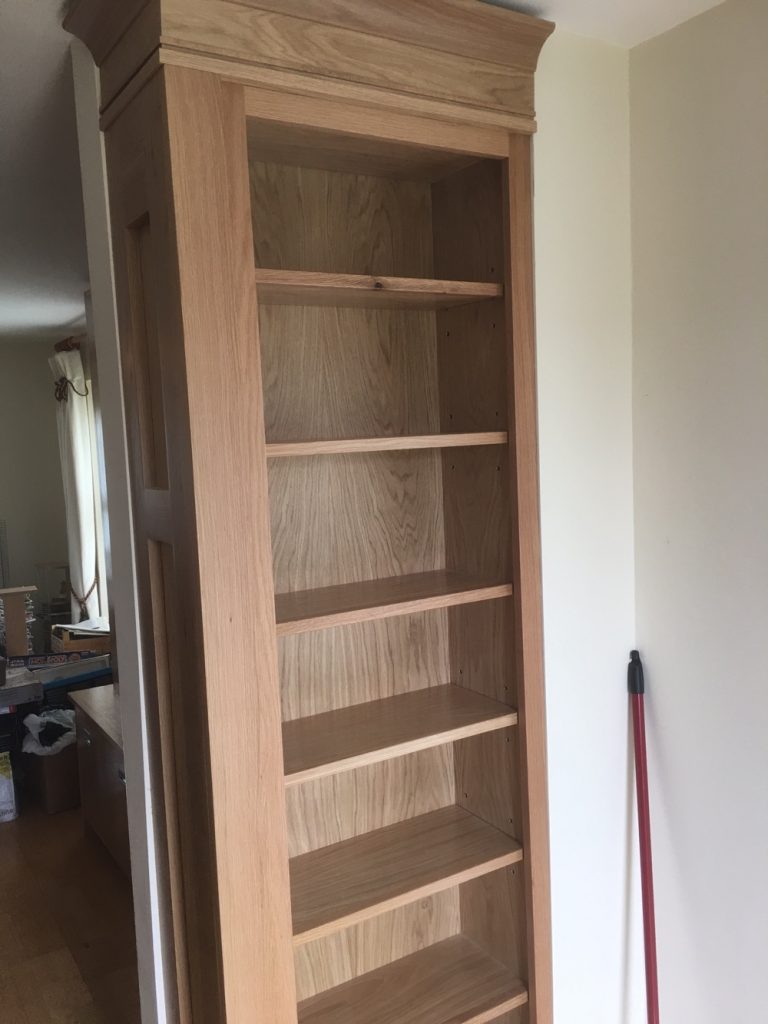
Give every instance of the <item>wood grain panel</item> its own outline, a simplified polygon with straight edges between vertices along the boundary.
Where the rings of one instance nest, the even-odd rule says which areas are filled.
[[[445,746],[420,752],[286,789],[286,801],[289,830],[289,849],[291,858],[454,804],[453,747]]]
[[[260,317],[263,351],[264,392],[267,440],[271,442],[342,437],[377,437],[436,433],[439,429],[436,362],[433,318],[429,313],[380,310],[262,307]]]
[[[122,750],[123,746],[119,696],[113,684],[101,686],[96,686],[83,690],[70,693],[69,698],[76,708],[80,708],[87,715],[91,722],[97,726],[118,749]]]
[[[299,1007],[299,1024],[442,1024],[486,1024],[497,1019],[507,1011],[526,1004],[528,994],[522,982],[462,936],[457,936],[423,950],[303,1003]]]
[[[514,646],[514,631],[510,628],[513,612],[511,599],[456,607],[448,610],[450,662],[452,681],[516,708],[517,694]]]
[[[549,22],[489,6],[481,6],[474,0],[377,0],[375,7],[367,0],[239,0],[248,5],[385,37],[500,64],[535,70],[539,50],[555,26]],[[434,31],[436,22],[441,26],[439,32]]]
[[[498,732],[462,739],[454,745],[454,755],[457,804],[509,835],[519,839],[522,833],[522,816],[521,812],[519,750],[516,729],[508,729]]]
[[[318,588],[432,571],[443,565],[439,453],[426,451],[326,456],[322,459],[302,458],[269,462],[269,485],[274,573],[281,629],[299,617],[305,617],[300,609],[311,607],[294,595]]]
[[[157,51],[161,34],[160,3],[150,2],[140,11],[103,60],[99,61],[101,69],[100,81],[101,89],[100,101],[102,110],[106,109],[119,93],[122,88],[136,75],[140,68],[153,52]]]
[[[297,945],[314,939],[516,862],[522,858],[521,847],[514,841],[465,811],[455,807],[448,807],[294,858],[290,865],[294,941]]]
[[[202,656],[208,714],[213,827],[216,845],[216,869],[221,925],[221,955],[227,1020],[248,1019],[254,1005],[271,1005],[277,1017],[290,1022],[294,1016],[294,979],[286,941],[287,911],[287,838],[280,765],[282,758],[276,648],[274,629],[262,404],[253,398],[261,393],[255,284],[249,271],[252,243],[242,89],[224,86],[207,75],[168,69],[165,73],[170,156],[186,374],[199,579]],[[211,339],[216,337],[226,358],[211,358]],[[222,595],[234,593],[238,601],[222,600]],[[240,712],[247,704],[252,712],[246,717]]]
[[[507,310],[501,303],[486,306],[442,311],[437,316],[441,420],[443,429],[468,429],[492,415],[494,424],[507,422],[511,402],[507,394],[508,325]],[[496,565],[511,573],[514,521],[511,510],[508,460],[484,449],[474,461],[465,459],[466,452],[445,452],[443,470],[447,565],[469,564],[476,570]],[[484,275],[501,281],[507,268],[504,252],[504,197],[500,164],[486,160],[433,184],[432,193],[436,267],[441,274]],[[463,740],[454,745],[454,761],[457,803],[509,835],[521,837],[523,827],[520,790],[521,774],[516,729]],[[490,606],[449,611],[451,674],[460,683],[513,705],[517,697],[514,602],[507,601]],[[523,875],[516,867],[461,886],[462,930],[491,956],[513,968],[516,974],[528,977],[525,940],[526,920]]]
[[[288,442],[273,442],[267,444],[267,458],[294,458],[298,457],[400,451],[427,450],[451,448],[506,445],[508,438],[507,432],[498,432],[413,435],[405,435],[397,437],[364,437],[327,440]]]
[[[300,271],[257,269],[256,277],[260,298],[264,305],[281,305],[390,308],[438,310],[498,298],[502,293],[501,285],[490,283],[394,277],[334,274]]]
[[[96,63],[100,65],[133,21],[150,2],[150,0],[126,0],[117,7],[92,0],[81,0],[69,4],[63,25],[65,29],[85,42],[92,54]]]
[[[460,887],[461,933],[476,944],[495,960],[513,969],[516,975],[527,981],[528,975],[528,954],[526,938],[525,889],[525,874],[522,865],[517,864],[470,881]]]
[[[533,108],[533,79],[529,71],[468,57],[423,48],[381,36],[374,36],[321,22],[313,22],[224,0],[163,0],[163,45],[224,56],[313,76],[345,80],[418,96],[431,96],[452,102],[530,114]]]
[[[516,724],[516,714],[509,707],[454,685],[433,687],[381,700],[377,700],[283,724],[283,733],[286,785],[295,785],[313,778],[319,778],[417,751],[503,728]]]
[[[280,593],[275,595],[278,636],[304,632],[346,624],[507,597],[512,594],[512,585],[489,578],[454,572],[435,570],[411,575],[369,580],[302,591]]]
[[[508,147],[508,134],[501,129],[459,125],[417,117],[400,111],[373,110],[361,104],[347,103],[325,97],[300,96],[252,87],[246,91],[249,150],[254,161],[285,164],[397,179],[434,181],[472,162],[479,156],[505,157]]]
[[[508,344],[507,372],[510,397],[510,431],[515,440],[509,446],[513,515],[516,526],[512,545],[513,569],[516,582],[515,613],[515,645],[519,708],[522,726],[520,730],[523,839],[526,851],[526,905],[531,1015],[536,1024],[551,1024],[553,1017],[551,927],[545,702],[536,394],[535,297],[533,274],[532,177],[532,149],[529,139],[512,135],[505,179],[505,203],[509,212],[505,220],[506,273],[510,284],[507,294]]]
[[[457,934],[460,926],[459,891],[452,888],[334,934],[296,948],[295,955],[298,1000],[306,999],[445,939]]]
[[[446,611],[438,610],[371,622],[359,623],[308,633],[281,637],[278,644],[283,722],[431,686],[447,684],[449,679]]]
[[[242,94],[209,76],[170,69],[150,80],[112,125],[107,139],[121,341],[128,351],[134,327],[128,289],[126,230],[148,219],[151,233],[165,431],[174,458],[168,461],[172,551],[153,570],[142,512],[142,452],[135,428],[135,374],[129,357],[124,370],[131,448],[144,649],[159,835],[166,826],[166,850],[161,842],[160,884],[165,897],[170,882],[172,938],[169,961],[177,977],[165,977],[171,1000],[178,981],[178,1005],[172,1009],[182,1020],[246,1021],[254,1004],[271,1005],[286,1023],[295,1019],[279,705],[263,432],[258,361],[257,319]],[[235,605],[220,598],[233,588],[243,596]],[[227,359],[212,358],[211,339],[221,345]],[[232,710],[247,704],[254,714],[248,721]]]
[[[259,163],[252,159],[250,166],[255,262],[257,267],[283,270],[424,278],[432,277],[432,246],[430,228],[430,196],[428,183],[401,181],[297,167]]]

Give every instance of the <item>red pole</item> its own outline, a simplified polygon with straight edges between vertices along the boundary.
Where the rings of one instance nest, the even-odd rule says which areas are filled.
[[[628,672],[628,685],[632,710],[637,797],[644,936],[648,1024],[659,1024],[659,1007],[652,856],[647,758],[644,707],[644,686],[643,669],[638,651],[631,651]]]

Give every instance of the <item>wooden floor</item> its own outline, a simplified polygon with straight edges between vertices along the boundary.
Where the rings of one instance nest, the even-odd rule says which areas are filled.
[[[98,841],[84,834],[79,810],[50,816],[27,808],[15,822],[0,824],[0,1023],[5,1024],[140,1024],[131,886]]]

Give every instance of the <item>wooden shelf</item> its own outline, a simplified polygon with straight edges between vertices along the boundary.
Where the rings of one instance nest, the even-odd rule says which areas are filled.
[[[503,293],[502,285],[494,283],[423,279],[265,269],[256,268],[255,274],[260,302],[271,305],[356,307],[391,308],[440,309],[499,298]]]
[[[511,596],[514,590],[511,583],[494,581],[467,574],[444,570],[365,581],[275,595],[277,635],[289,635],[337,626]]]
[[[484,733],[512,726],[517,723],[517,713],[513,708],[462,687],[451,684],[427,688],[283,723],[283,742],[286,785],[294,785]]]
[[[299,1003],[299,1024],[485,1024],[526,1003],[529,998],[525,986],[513,973],[463,936],[454,936]]]
[[[498,445],[505,445],[508,441],[508,433],[503,431],[491,432],[455,433],[421,435],[290,442],[275,442],[267,444],[267,458],[273,458],[375,452],[398,451]]]
[[[517,842],[460,807],[450,806],[293,858],[290,864],[294,943],[300,945],[522,860],[522,850]]]

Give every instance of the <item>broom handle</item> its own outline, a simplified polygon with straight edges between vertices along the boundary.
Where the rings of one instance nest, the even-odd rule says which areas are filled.
[[[648,1024],[659,1024],[659,1006],[653,877],[648,778],[644,707],[644,682],[642,665],[638,651],[631,651],[628,672],[628,685],[632,709],[638,816],[645,958]]]

